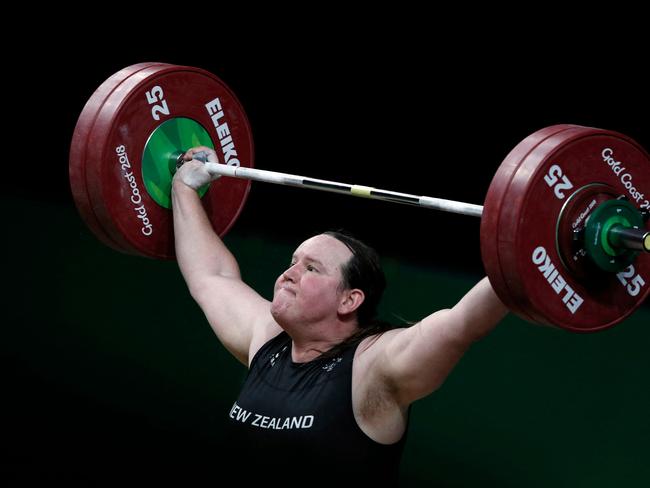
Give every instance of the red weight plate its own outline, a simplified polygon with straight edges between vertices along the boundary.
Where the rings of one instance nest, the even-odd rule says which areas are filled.
[[[586,279],[563,265],[556,240],[558,225],[565,203],[577,192],[582,192],[584,187],[597,183],[612,188],[614,193],[625,196],[639,209],[650,208],[650,158],[645,150],[629,137],[612,131],[576,126],[557,133],[537,145],[519,165],[503,197],[503,201],[510,204],[501,206],[498,233],[498,254],[502,272],[508,291],[505,301],[538,322],[578,332],[593,332],[613,326],[633,312],[650,293],[650,255],[640,254],[632,266],[620,273],[600,273],[594,278]]]
[[[87,137],[92,130],[97,116],[105,101],[120,83],[132,75],[150,66],[163,64],[161,63],[139,63],[127,67],[114,74],[98,87],[86,103],[77,121],[73,135],[69,155],[69,176],[71,192],[79,213],[86,224],[100,241],[114,249],[124,252],[125,250],[112,239],[101,225],[94,212],[88,195],[86,181],[87,147]]]
[[[209,72],[193,67],[165,65],[147,67],[127,79],[114,89],[99,111],[93,129],[87,138],[88,158],[86,182],[94,213],[111,238],[127,252],[153,258],[174,259],[172,211],[157,204],[147,192],[142,176],[142,162],[144,149],[154,130],[166,121],[176,118],[191,119],[205,129],[216,148],[221,162],[253,167],[253,142],[248,120],[237,98],[221,80]],[[221,178],[212,183],[202,201],[215,231],[222,236],[230,229],[244,205],[250,186],[250,181]]]
[[[535,320],[526,314],[525,310],[521,309],[509,299],[510,294],[501,270],[498,248],[499,242],[499,225],[502,206],[507,206],[512,204],[505,198],[507,189],[517,169],[524,159],[541,143],[548,138],[574,126],[565,124],[560,124],[541,129],[528,136],[512,149],[499,167],[492,180],[485,199],[481,221],[480,236],[482,258],[486,272],[495,291],[504,303],[509,304],[512,311],[517,313],[527,320]]]

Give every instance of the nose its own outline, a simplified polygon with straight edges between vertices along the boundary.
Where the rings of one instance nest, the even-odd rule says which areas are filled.
[[[290,282],[295,283],[296,281],[296,264],[292,265],[288,268],[282,273],[282,279]]]
[[[292,283],[294,282],[293,273],[292,275],[294,266],[289,266],[288,268],[284,270],[280,276],[281,280],[284,281],[289,281]]]

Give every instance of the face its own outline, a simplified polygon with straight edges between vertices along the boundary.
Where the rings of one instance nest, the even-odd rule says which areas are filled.
[[[296,250],[286,271],[279,276],[275,283],[274,296],[271,308],[272,315],[280,325],[297,324],[308,324],[336,317],[343,296],[341,267],[353,256],[345,244],[328,235],[318,235],[302,243]]]

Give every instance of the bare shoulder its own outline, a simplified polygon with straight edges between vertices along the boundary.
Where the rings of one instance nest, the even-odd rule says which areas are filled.
[[[389,343],[403,331],[407,328],[396,328],[364,338],[359,345],[355,354],[354,360],[355,364],[361,366],[369,364],[376,360],[385,349]]]
[[[377,334],[368,337],[362,340],[355,353],[353,365],[353,387],[359,391],[364,391],[374,389],[381,387],[386,383],[387,378],[384,377],[384,368],[380,366],[386,361],[387,349],[403,331],[408,330],[404,328],[396,328]]]

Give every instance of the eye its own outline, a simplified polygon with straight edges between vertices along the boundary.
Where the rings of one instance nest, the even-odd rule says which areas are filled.
[[[313,271],[317,272],[318,270],[312,265],[307,265],[306,268],[308,271]]]

